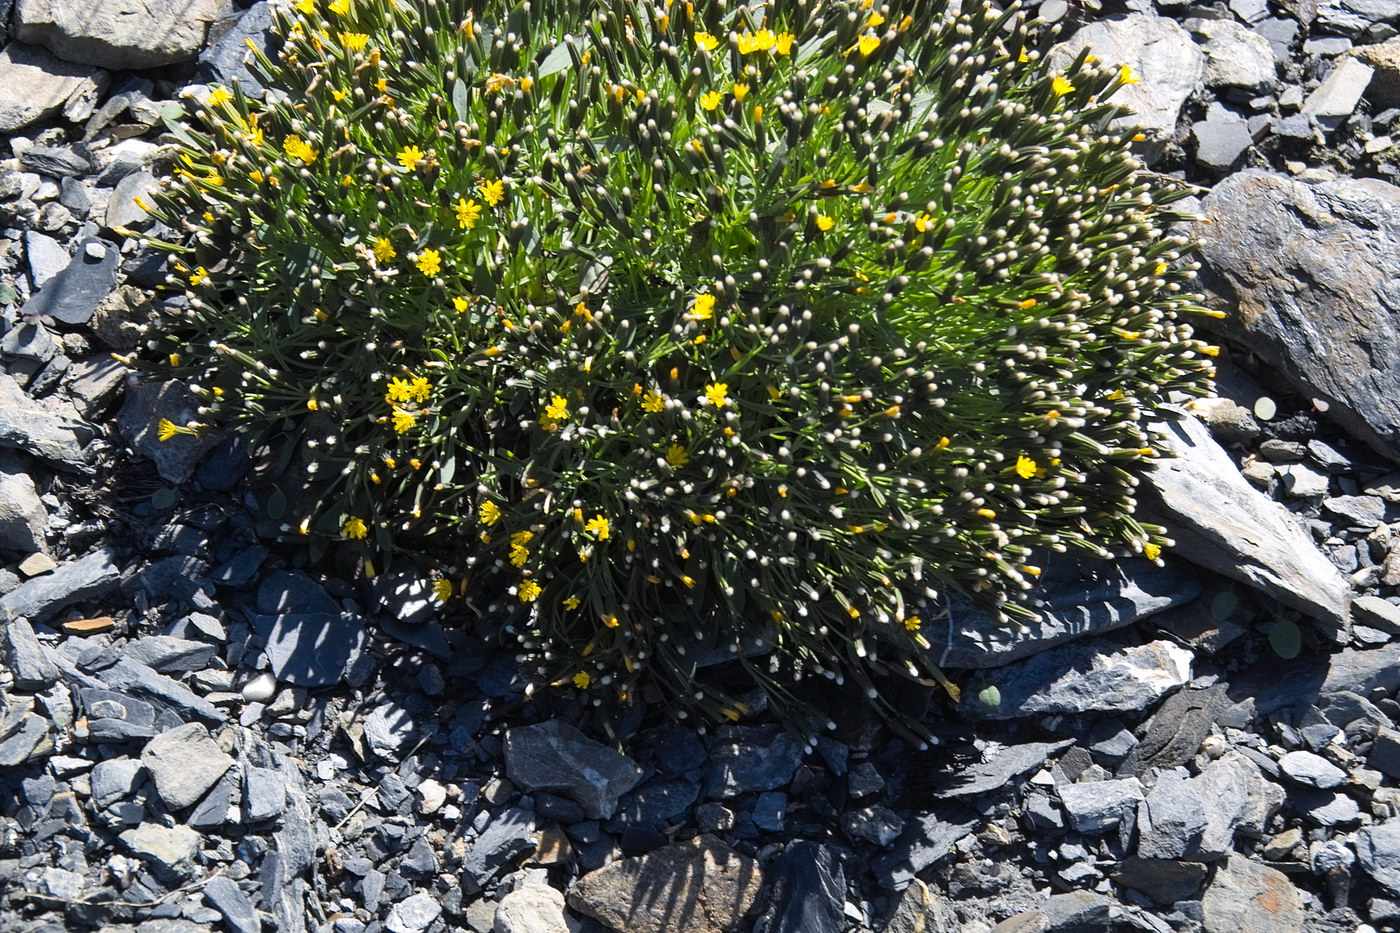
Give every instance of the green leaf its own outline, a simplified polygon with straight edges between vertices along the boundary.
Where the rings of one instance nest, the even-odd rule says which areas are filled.
[[[288,503],[286,496],[280,488],[274,488],[269,495],[265,504],[265,512],[268,518],[275,521],[280,519],[285,515]]]
[[[164,121],[178,121],[185,113],[184,107],[180,103],[171,102],[162,107],[157,115]]]
[[[159,511],[164,511],[174,506],[178,501],[180,497],[177,489],[170,487],[163,487],[158,489],[151,495],[150,500],[152,506]]]
[[[15,302],[16,298],[16,294],[13,288],[8,284],[4,283],[0,283],[0,304],[9,304]]]
[[[982,704],[990,708],[995,708],[1001,705],[1001,697],[999,689],[994,685],[989,685],[979,692],[978,699]]]
[[[1224,621],[1230,618],[1239,607],[1239,597],[1233,592],[1228,590],[1217,593],[1213,598],[1210,605],[1210,617],[1216,621]]]
[[[1301,650],[1302,644],[1302,634],[1298,625],[1290,620],[1284,619],[1276,622],[1269,631],[1268,638],[1271,647],[1280,658],[1287,660],[1297,657]]]
[[[176,120],[167,118],[163,118],[164,125],[169,132],[173,135],[186,147],[193,150],[200,150],[201,148],[184,125]]]
[[[561,42],[546,56],[539,66],[538,72],[541,79],[572,67],[572,60],[568,43]],[[576,47],[580,53],[588,46],[585,42],[576,42]]]
[[[459,120],[467,123],[469,116],[469,106],[468,87],[460,77],[453,82],[452,97],[453,106]]]

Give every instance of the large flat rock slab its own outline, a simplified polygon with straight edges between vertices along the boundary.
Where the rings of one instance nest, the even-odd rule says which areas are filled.
[[[232,13],[232,0],[19,0],[15,12],[15,33],[21,41],[42,45],[63,59],[111,69],[145,69],[194,59],[203,45],[210,22]]]

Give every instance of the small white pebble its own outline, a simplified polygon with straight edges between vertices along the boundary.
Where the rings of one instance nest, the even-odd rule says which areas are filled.
[[[94,259],[100,260],[106,257],[106,248],[99,243],[91,242],[85,246],[85,251],[88,256]]]
[[[1212,734],[1207,736],[1202,742],[1200,747],[1202,752],[1212,759],[1218,759],[1224,752],[1226,748],[1226,743],[1224,738],[1219,735]]]
[[[262,673],[245,684],[242,689],[242,697],[249,702],[262,702],[271,698],[275,693],[277,686],[276,678],[270,673]]]

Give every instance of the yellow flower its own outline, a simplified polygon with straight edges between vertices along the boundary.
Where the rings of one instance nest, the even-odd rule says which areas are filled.
[[[1017,462],[1014,468],[1015,472],[1024,479],[1029,479],[1035,476],[1038,468],[1036,462],[1022,453],[1018,458]]]
[[[868,34],[861,37],[857,43],[857,47],[863,56],[868,56],[874,52],[879,46],[881,42],[880,37]]]
[[[513,546],[522,546],[530,542],[534,537],[534,533],[528,530],[524,530],[513,533],[509,538]]]
[[[414,170],[419,162],[423,161],[426,157],[424,152],[420,148],[416,146],[406,146],[398,153],[396,158],[401,166],[410,171]]]
[[[318,156],[318,151],[297,135],[287,137],[284,141],[283,148],[288,155],[299,160],[307,165],[312,164]]]
[[[823,232],[832,230],[836,225],[836,221],[828,215],[819,215],[816,221],[818,228]]]
[[[512,565],[516,567],[523,567],[527,561],[530,553],[528,549],[519,544],[514,544],[511,548],[509,556],[509,560]]]
[[[1120,71],[1119,76],[1120,84],[1134,84],[1139,83],[1139,80],[1133,72],[1130,66],[1125,64],[1120,66]]]
[[[350,0],[335,0],[327,7],[333,12],[342,16],[348,13],[350,5]]]
[[[426,276],[434,276],[441,270],[441,256],[439,251],[432,249],[424,249],[420,255],[416,263],[417,268]]]
[[[473,228],[481,216],[482,208],[476,201],[460,198],[454,209],[460,227],[464,229]]]
[[[742,83],[735,83],[732,88],[733,93],[736,101],[742,102],[745,98],[750,90],[749,85]]]
[[[537,599],[541,592],[541,587],[534,580],[524,580],[519,585],[517,589],[517,597],[523,603],[533,602]]]
[[[196,269],[190,276],[189,282],[193,286],[199,286],[208,276],[208,271],[202,266]]]
[[[1161,547],[1154,543],[1148,543],[1144,545],[1143,552],[1144,556],[1151,560],[1156,560],[1160,557],[1161,551]]]
[[[362,51],[365,47],[370,37],[366,34],[360,33],[340,32],[338,38],[340,43],[347,51],[354,52]]]
[[[705,293],[696,296],[690,313],[698,320],[709,320],[713,315],[713,311],[716,300],[713,294]]]
[[[432,385],[425,377],[414,376],[408,392],[420,403],[426,402],[431,395]]]
[[[934,220],[932,216],[926,213],[921,213],[916,216],[914,221],[916,229],[921,233],[929,231],[934,225]]]
[[[576,596],[570,596],[562,600],[562,605],[567,609],[571,610],[576,610],[581,603],[580,599]]]
[[[487,204],[492,207],[496,206],[504,199],[505,187],[503,180],[488,180],[483,178],[478,184],[478,188]]]
[[[775,49],[778,55],[787,55],[791,54],[793,44],[796,38],[794,34],[784,32],[776,36]]]
[[[1056,75],[1052,81],[1052,87],[1053,93],[1057,96],[1063,96],[1075,90],[1074,86],[1068,79],[1061,75]]]
[[[295,6],[302,14],[307,16],[312,15],[315,11],[315,5],[314,0],[297,0]]]
[[[347,519],[342,527],[342,532],[347,538],[354,539],[363,539],[367,537],[368,529],[364,521],[357,517],[352,516]]]
[[[389,381],[386,387],[385,401],[390,403],[397,402],[406,401],[410,398],[411,392],[411,386],[408,381],[398,377],[395,377]]]
[[[444,578],[440,578],[433,582],[432,588],[435,598],[441,601],[446,601],[451,598],[454,592],[453,584],[448,580]]]
[[[545,410],[544,414],[546,419],[552,421],[557,421],[562,420],[568,417],[567,400],[562,396],[558,395],[554,395]]]
[[[749,54],[753,52],[770,50],[774,48],[777,41],[776,36],[767,28],[759,30],[756,34],[746,32],[739,35],[737,44],[741,54]]]
[[[468,310],[469,304],[467,298],[456,296],[452,298],[454,309],[460,313],[463,313]]]
[[[609,520],[600,514],[590,520],[585,526],[585,530],[595,535],[598,540],[605,540],[609,537],[610,525]]]
[[[714,50],[719,45],[719,40],[714,36],[706,32],[697,32],[694,36],[694,40],[697,47],[704,51],[709,52]]]
[[[700,99],[701,106],[708,111],[715,111],[722,101],[722,95],[717,91],[712,90],[702,95]]]
[[[415,423],[416,419],[415,415],[397,407],[393,409],[392,421],[394,430],[400,434],[406,433]]]
[[[673,444],[666,449],[666,462],[677,468],[683,467],[690,462],[690,456],[680,444]]]
[[[316,398],[312,397],[307,399],[306,406],[309,411],[315,411],[319,410],[319,402]]]
[[[911,631],[916,631],[920,629],[921,625],[921,620],[915,616],[910,616],[903,619],[906,630]]]
[[[501,515],[499,507],[492,500],[484,500],[479,507],[479,517],[482,524],[488,526],[493,524],[499,520]]]
[[[658,413],[662,411],[664,407],[664,397],[653,391],[648,391],[642,401],[641,406],[644,411],[651,413]]]
[[[710,403],[716,407],[723,407],[727,402],[728,388],[727,383],[711,383],[706,386],[705,391],[705,397]]]
[[[168,419],[160,419],[157,426],[158,432],[157,434],[159,441],[164,442],[169,440],[175,436],[178,432],[177,427]]]
[[[586,689],[589,685],[591,681],[590,675],[585,671],[580,671],[573,676],[572,681],[575,686],[579,689]]]
[[[209,107],[215,107],[225,103],[232,99],[233,95],[224,87],[216,87],[205,100],[205,105]]]
[[[397,254],[390,240],[385,237],[379,237],[374,241],[373,248],[373,254],[378,261],[382,263],[387,263],[393,260]]]

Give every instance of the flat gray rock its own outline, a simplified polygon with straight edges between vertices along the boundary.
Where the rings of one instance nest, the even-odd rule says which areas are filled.
[[[1375,68],[1356,58],[1344,58],[1328,75],[1321,85],[1308,96],[1302,109],[1302,113],[1313,117],[1330,129],[1339,125],[1354,112],[1365,94],[1374,76]]]
[[[80,558],[62,563],[50,572],[27,580],[0,598],[0,621],[22,617],[34,622],[44,621],[72,603],[99,598],[115,589],[120,584],[120,572],[115,563],[115,553],[108,549],[99,549]]]
[[[511,780],[528,791],[554,792],[577,802],[589,819],[608,819],[617,811],[619,798],[637,785],[642,775],[641,769],[625,755],[585,736],[572,726],[556,719],[535,725],[513,728],[507,733],[504,754],[507,774]]]
[[[1362,829],[1356,836],[1356,851],[1359,863],[1366,873],[1395,896],[1400,896],[1400,819],[1392,818],[1382,823]]]
[[[1201,900],[1204,933],[1301,933],[1305,928],[1305,914],[1300,896],[1285,874],[1237,854],[1229,857],[1219,868]]]
[[[1341,178],[1313,185],[1272,173],[1251,169],[1227,177],[1203,199],[1202,213],[1210,222],[1196,225],[1192,234],[1201,241],[1201,281],[1211,305],[1227,313],[1219,325],[1228,336],[1243,343],[1306,396],[1329,401],[1328,418],[1392,459],[1400,459],[1400,386],[1395,368],[1380,362],[1400,358],[1400,252],[1393,247],[1400,238],[1400,189],[1379,180]]]
[[[1339,787],[1347,780],[1347,773],[1318,754],[1304,750],[1287,752],[1280,760],[1279,764],[1281,772],[1295,783],[1304,786],[1327,790]]]
[[[115,245],[95,237],[89,237],[80,243],[63,269],[51,277],[38,292],[24,304],[21,313],[27,319],[49,317],[70,325],[84,324],[91,319],[98,306],[115,287],[120,255]]]
[[[3,638],[0,642],[0,647],[13,677],[15,686],[25,690],[38,691],[46,690],[59,679],[59,670],[46,656],[29,622],[24,619],[14,619],[3,623]]]
[[[1239,88],[1252,93],[1261,93],[1273,87],[1276,82],[1276,65],[1272,49],[1265,38],[1234,21],[1219,19],[1201,19],[1192,25],[1192,31],[1203,38],[1202,48],[1206,56],[1204,78],[1206,85],[1213,88]]]
[[[139,760],[127,758],[114,758],[97,762],[92,769],[90,776],[90,785],[93,801],[100,807],[106,807],[134,794],[145,778],[144,768]]]
[[[1153,429],[1163,434],[1166,447],[1176,456],[1159,458],[1154,468],[1143,474],[1142,511],[1167,527],[1176,544],[1172,552],[1208,569],[1237,579],[1314,618],[1332,638],[1341,637],[1347,628],[1349,584],[1287,511],[1248,483],[1232,460],[1194,417],[1182,413],[1178,419],[1154,423]]]
[[[32,478],[17,456],[0,452],[0,550],[28,554],[47,550],[45,536],[48,514]]]
[[[170,810],[178,810],[193,804],[211,788],[235,762],[211,738],[207,728],[201,724],[191,723],[164,732],[151,739],[142,751],[141,760],[154,781],[162,801]]]
[[[1322,0],[1317,9],[1317,23],[1327,28],[1321,31],[1334,32],[1349,36],[1356,36],[1376,24],[1400,22],[1400,8],[1391,0]]]
[[[756,861],[740,854],[712,836],[702,836],[685,842],[667,846],[642,856],[619,860],[579,878],[568,893],[568,903],[577,911],[626,933],[731,933],[754,905],[763,882],[763,872]]]
[[[1137,854],[1143,858],[1169,860],[1183,859],[1196,853],[1207,824],[1205,806],[1198,792],[1198,786],[1179,771],[1162,773],[1156,784],[1147,794],[1138,810],[1137,826],[1139,837]]]
[[[707,799],[711,799],[772,790],[786,785],[792,778],[801,760],[802,751],[787,733],[776,726],[725,726],[718,729],[705,766],[703,782]]]
[[[146,665],[161,673],[198,671],[204,669],[218,652],[217,646],[209,643],[164,635],[154,635],[141,637],[126,647],[124,652],[126,656]]]
[[[224,921],[232,933],[261,933],[262,924],[250,898],[240,890],[236,882],[223,876],[212,879],[201,889],[205,900],[223,915]]]
[[[392,933],[422,933],[440,916],[442,909],[438,901],[426,892],[420,892],[410,896],[394,905],[384,923],[385,928]]]
[[[368,637],[363,619],[355,613],[335,612],[290,612],[277,615],[254,615],[250,617],[255,631],[263,641],[272,672],[278,679],[295,685],[311,687],[332,685],[341,682],[363,653]]]
[[[25,451],[56,467],[72,471],[86,472],[90,470],[84,448],[96,435],[95,429],[68,412],[54,408],[30,398],[13,378],[0,371],[0,447]]]
[[[232,12],[231,0],[17,0],[15,34],[22,41],[42,45],[66,60],[117,70],[146,69],[194,59],[204,42],[209,23]]]
[[[93,72],[91,67],[57,59],[45,49],[15,41],[0,48],[0,133],[9,134],[57,112],[74,93],[80,91]]]
[[[506,894],[498,903],[494,917],[494,933],[571,933],[564,914],[565,898],[560,892],[545,884],[526,884]]]
[[[1101,639],[1090,639],[1061,646],[1023,661],[975,675],[964,689],[963,715],[972,720],[1004,720],[1052,713],[1129,712],[1142,710],[1191,679],[1193,653],[1166,640],[1125,648]],[[999,698],[993,705],[985,701],[987,687],[995,687]]]
[[[128,386],[125,401],[117,416],[117,426],[122,437],[136,452],[150,458],[163,479],[179,485],[191,477],[199,463],[219,442],[219,435],[211,428],[204,428],[198,436],[177,434],[165,441],[159,440],[159,422],[164,418],[181,427],[199,422],[198,409],[201,403],[185,385],[174,380],[160,383],[138,383]]]
[[[524,853],[536,845],[534,813],[520,807],[508,807],[494,815],[486,824],[478,836],[470,842],[462,862],[462,869],[479,888],[483,887]]]
[[[1134,114],[1119,122],[1140,127],[1158,139],[1172,137],[1183,105],[1200,84],[1205,73],[1205,55],[1183,28],[1172,20],[1151,14],[1135,13],[1119,18],[1093,22],[1081,28],[1068,40],[1055,46],[1050,53],[1050,66],[1056,70],[1066,68],[1084,48],[1088,46],[1100,61],[1113,65],[1128,64],[1139,80],[1114,92],[1110,102],[1130,108]]]
[[[155,862],[169,869],[188,871],[200,849],[201,839],[199,834],[184,826],[169,827],[151,823],[142,823],[137,827],[120,833],[119,838],[135,854]]]
[[[1060,799],[1076,831],[1086,835],[1100,835],[1118,826],[1126,812],[1133,811],[1144,798],[1144,787],[1136,777],[1123,779],[1069,784],[1057,787]]]
[[[1110,561],[1075,560],[1064,555],[1049,554],[1041,560],[1042,580],[1033,595],[1045,602],[1037,611],[1041,618],[1016,626],[1002,624],[984,610],[955,598],[943,619],[926,610],[921,632],[931,644],[923,656],[940,667],[974,669],[998,667],[1078,638],[1115,630],[1195,598],[1200,592],[1199,576],[1183,562],[1172,560],[1161,566],[1141,558]]]
[[[978,797],[1001,790],[1020,776],[1043,767],[1048,760],[1061,753],[1072,744],[1072,739],[1054,742],[1037,742],[1004,747],[992,746],[985,753],[982,761],[933,777],[936,795],[943,798]]]

